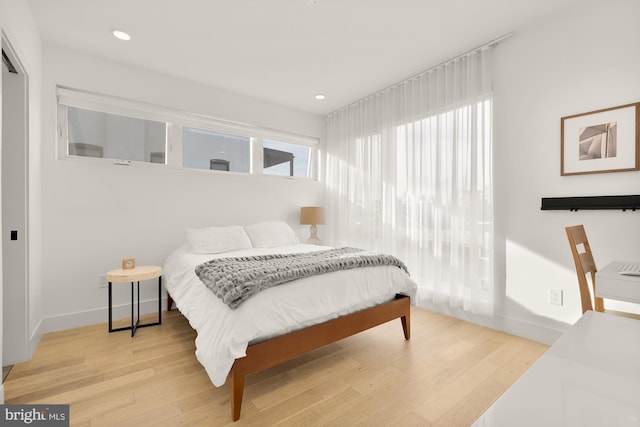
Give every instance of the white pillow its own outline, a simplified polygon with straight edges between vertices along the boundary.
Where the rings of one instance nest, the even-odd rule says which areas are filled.
[[[185,236],[193,251],[199,254],[212,254],[251,248],[252,244],[242,226],[230,226],[228,227],[213,227],[198,229],[185,229]]]
[[[290,245],[299,243],[299,240],[297,236],[290,226],[286,223],[281,221],[269,221],[246,226],[244,228],[254,248],[268,248],[272,247]]]

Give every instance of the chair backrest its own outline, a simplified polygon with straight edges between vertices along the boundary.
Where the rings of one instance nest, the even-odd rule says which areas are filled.
[[[595,297],[595,275],[597,269],[583,225],[578,225],[565,228],[570,245],[575,265],[579,286],[583,314],[588,310],[592,310],[595,304],[595,311],[604,311],[603,302],[602,298]],[[594,297],[594,305],[592,305],[590,292],[586,276],[591,275],[592,290]],[[579,245],[583,245],[583,251],[579,251]]]

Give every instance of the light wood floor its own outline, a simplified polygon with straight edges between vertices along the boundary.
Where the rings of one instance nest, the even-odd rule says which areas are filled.
[[[108,333],[106,323],[44,335],[31,362],[14,365],[5,383],[5,403],[26,404],[70,404],[72,426],[260,426],[276,425],[299,426],[320,425],[343,426],[468,426],[487,408],[546,350],[547,346],[421,309],[412,308],[412,339],[405,343],[399,319],[320,349],[278,366],[247,377],[241,419],[231,423],[228,385],[218,388],[213,386],[195,356],[195,333],[177,311],[166,314],[162,325],[139,329],[133,339],[128,331]]]

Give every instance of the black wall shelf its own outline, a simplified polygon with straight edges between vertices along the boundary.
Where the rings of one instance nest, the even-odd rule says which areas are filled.
[[[567,210],[571,211],[586,210],[623,210],[640,211],[640,195],[624,195],[620,196],[599,196],[577,197],[563,197],[541,198],[541,210]]]

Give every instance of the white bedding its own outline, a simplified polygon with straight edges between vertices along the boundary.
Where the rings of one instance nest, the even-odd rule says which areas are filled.
[[[416,284],[400,268],[388,266],[367,267],[313,276],[267,289],[252,297],[233,311],[205,286],[195,274],[195,266],[215,258],[260,255],[276,253],[295,253],[331,249],[325,246],[299,244],[274,248],[253,248],[217,254],[197,254],[192,252],[189,245],[185,244],[170,255],[164,263],[164,283],[177,307],[197,332],[196,345],[196,357],[204,367],[215,387],[223,385],[236,358],[244,357],[248,344],[283,334],[298,329],[319,323],[391,300],[398,292],[415,298]]]

